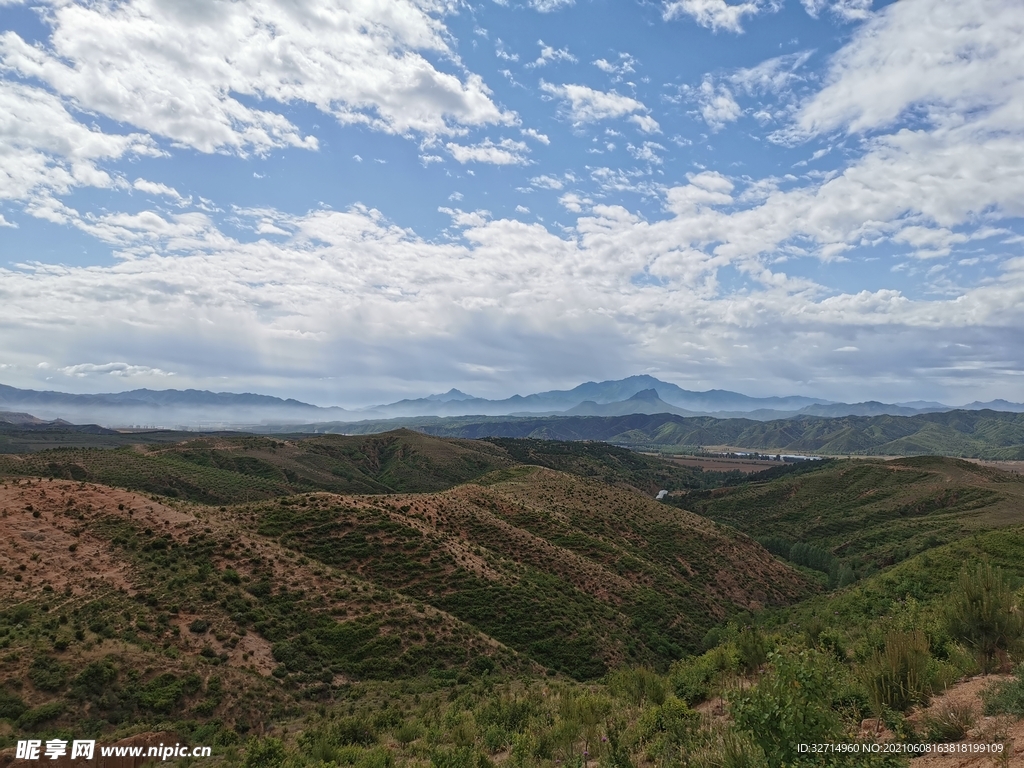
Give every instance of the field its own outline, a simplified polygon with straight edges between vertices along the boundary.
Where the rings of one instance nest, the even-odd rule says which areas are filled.
[[[840,755],[822,764],[786,746],[813,740],[933,739],[953,701],[976,713],[958,737],[995,740],[1011,749],[1017,725],[1015,663],[1021,659],[1024,625],[986,658],[948,619],[965,563],[995,565],[1016,591],[1024,581],[1024,483],[1019,476],[955,459],[842,460],[773,466],[757,474],[679,464],[598,443],[447,440],[401,431],[382,436],[205,437],[175,444],[99,450],[65,449],[4,457],[0,495],[0,759],[16,738],[73,735],[104,740],[171,738],[214,746],[216,763],[244,768],[323,768],[327,766],[664,766],[901,765],[902,757]],[[878,698],[879,666],[901,643],[917,643],[920,672],[911,699]],[[653,492],[668,485],[671,504],[655,502]]]

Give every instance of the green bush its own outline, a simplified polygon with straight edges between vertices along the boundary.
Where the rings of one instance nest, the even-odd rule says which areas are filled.
[[[669,681],[676,695],[692,706],[709,698],[717,681],[727,672],[736,671],[737,665],[735,650],[728,644],[713,649],[699,656],[682,660],[672,665],[669,674]]]
[[[198,692],[201,686],[201,678],[193,673],[179,679],[171,673],[164,673],[152,679],[140,689],[138,699],[140,706],[158,713],[167,714],[180,704],[184,697]]]
[[[96,699],[102,696],[117,681],[118,671],[110,658],[89,663],[72,681],[71,686],[72,694],[79,698],[90,699]]]
[[[31,730],[42,723],[58,718],[64,711],[64,702],[58,701],[42,705],[33,709],[26,710],[17,720],[15,725],[22,730]]]
[[[0,688],[0,719],[17,720],[27,709],[27,707],[20,697],[6,690],[6,688]]]
[[[643,707],[648,701],[656,705],[664,703],[666,695],[666,687],[664,679],[652,670],[641,667],[619,669],[608,675],[607,682],[610,692],[617,697],[625,699],[634,706]]]
[[[805,650],[800,652],[773,653],[769,657],[768,669],[757,685],[748,690],[736,692],[732,697],[731,712],[737,728],[747,733],[764,752],[771,768],[794,764],[800,756],[796,747],[802,743],[817,743],[839,741],[842,733],[839,717],[831,708],[831,681],[826,659],[817,651]]]
[[[1010,714],[1019,718],[1024,717],[1024,663],[1017,668],[1015,675],[1012,679],[996,685],[983,692],[984,715]]]
[[[1024,633],[1024,614],[1017,610],[1015,597],[1009,580],[999,568],[994,568],[988,563],[980,563],[973,570],[965,565],[947,604],[945,616],[947,628],[951,637],[968,645],[975,650],[983,667],[990,670],[997,653],[1008,651],[1019,644]]]
[[[915,704],[926,703],[930,691],[929,670],[931,663],[928,640],[922,631],[904,632],[892,631],[887,634],[884,649],[875,651],[872,656],[862,667],[861,674],[869,699],[876,715],[880,716],[887,709],[903,712]]]
[[[766,662],[769,650],[767,641],[761,632],[756,628],[746,628],[741,631],[736,640],[736,646],[739,664],[742,670],[747,674],[752,674]]]
[[[52,657],[42,655],[36,657],[31,664],[28,671],[29,678],[34,686],[41,691],[55,692],[64,688],[67,683],[68,667],[62,664]]]
[[[280,768],[285,761],[285,749],[282,740],[275,738],[253,739],[248,743],[244,759],[242,763],[242,768]]]

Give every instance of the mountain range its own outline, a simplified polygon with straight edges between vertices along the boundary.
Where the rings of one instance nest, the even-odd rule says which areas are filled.
[[[954,406],[928,401],[889,404],[873,401],[850,404],[803,396],[754,397],[727,390],[691,391],[645,374],[618,380],[585,383],[568,390],[554,390],[496,400],[475,397],[454,388],[444,393],[355,409],[323,407],[295,400],[250,393],[218,393],[202,390],[133,390],[119,393],[83,394],[18,389],[0,384],[0,411],[27,413],[40,420],[64,420],[76,423],[94,423],[112,427],[147,426],[194,428],[213,428],[283,424],[347,423],[360,421],[415,417],[508,416],[546,416],[561,415],[616,416],[663,413],[684,416],[738,417],[766,421],[805,415],[832,417],[893,415],[902,416],[954,410]],[[1024,412],[1024,404],[999,400],[966,404],[961,409]]]

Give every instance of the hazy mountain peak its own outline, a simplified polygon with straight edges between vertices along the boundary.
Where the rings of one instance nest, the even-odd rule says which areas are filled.
[[[443,402],[461,401],[477,399],[473,396],[465,393],[455,388],[451,388],[448,392],[440,394],[433,394],[423,398],[428,401]]]

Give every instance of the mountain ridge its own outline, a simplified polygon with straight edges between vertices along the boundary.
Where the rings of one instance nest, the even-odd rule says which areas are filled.
[[[447,392],[356,409],[315,405],[294,399],[251,393],[215,392],[195,389],[167,390],[136,389],[118,393],[82,394],[29,390],[0,385],[0,410],[29,413],[42,421],[62,420],[73,423],[95,423],[106,427],[148,425],[164,428],[237,427],[278,424],[345,422],[408,417],[615,415],[666,413],[687,417],[752,418],[763,421],[807,415],[838,417],[846,416],[907,415],[958,410],[932,401],[892,404],[872,401],[850,404],[803,396],[754,397],[723,389],[691,391],[645,374],[617,380],[584,383],[567,390],[553,390],[495,400],[477,397],[453,388]],[[985,403],[978,401],[962,407],[968,411],[993,407],[1010,412],[1024,412],[1024,404],[996,400]]]

